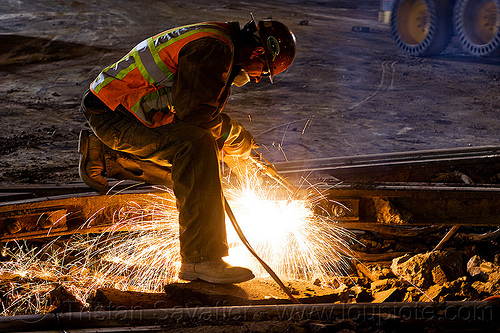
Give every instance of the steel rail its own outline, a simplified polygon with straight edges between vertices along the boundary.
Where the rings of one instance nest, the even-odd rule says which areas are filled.
[[[500,146],[484,146],[482,147],[473,147],[446,149],[427,150],[406,152],[399,152],[380,154],[374,154],[342,157],[324,158],[304,160],[272,163],[278,171],[283,174],[330,170],[363,168],[381,166],[420,164],[443,163],[454,164],[454,165],[466,163],[483,163],[488,160],[491,161],[500,162]]]
[[[477,225],[500,226],[500,187],[487,185],[465,186],[450,186],[446,184],[384,183],[380,184],[347,184],[333,185],[321,190],[328,203],[323,207],[333,221],[344,223],[350,228],[355,229],[358,222],[361,229],[373,224],[383,227],[394,223],[390,220],[380,220],[380,215],[386,206],[396,213],[391,216],[396,218],[399,211],[403,217],[405,211],[411,213],[411,219],[399,222],[409,226],[430,225]],[[115,213],[131,202],[151,203],[153,199],[160,197],[165,192],[149,187],[149,190],[130,190],[114,195],[95,195],[91,192],[61,195],[52,197],[43,197],[5,202],[0,205],[0,241],[9,241],[17,239],[28,239],[52,237],[76,233],[97,233],[104,232],[112,226]],[[53,225],[42,229],[39,224],[40,219],[43,214],[53,214],[63,217],[52,221]],[[134,226],[122,225],[123,230],[132,230]],[[15,228],[8,228],[9,224],[20,224]],[[175,202],[168,202],[175,210]]]
[[[347,224],[350,228],[366,228],[371,224],[380,226],[393,224],[394,219],[404,220],[397,223],[412,225],[477,225],[500,226],[500,185],[483,184],[457,185],[450,183],[433,183],[428,181],[386,182],[373,182],[374,177],[370,182],[322,182],[325,186],[316,186],[315,190],[329,200],[326,206],[322,200],[322,210],[334,220]],[[82,183],[69,184],[60,186],[50,185],[0,187],[0,241],[61,236],[77,232],[82,233],[104,232],[112,225],[114,212],[128,202],[136,200],[146,200],[153,195],[161,195],[161,190],[150,186],[129,182],[117,182],[111,195],[99,196]],[[364,171],[370,169],[363,167],[377,165],[386,171],[389,164],[404,164],[408,166],[423,165],[446,162],[459,167],[463,163],[478,163],[500,173],[500,147],[489,146],[454,149],[382,154],[292,162],[272,165],[265,160],[260,162],[260,167],[263,172],[280,183],[290,192],[297,193],[297,185],[282,177],[275,169],[290,176],[295,172],[311,172],[315,170],[340,170],[334,168],[357,168]],[[42,215],[47,213],[59,215],[65,214],[64,218],[58,220],[53,227],[43,229],[38,224]],[[400,211],[384,220],[380,216],[385,207],[392,211]],[[401,219],[405,212],[409,212],[410,219]],[[405,167],[404,172],[422,169]]]
[[[383,171],[387,173],[393,172],[395,167],[403,168],[401,172],[406,174],[416,171],[421,174],[425,168],[435,169],[441,167],[486,166],[500,173],[500,146],[484,146],[482,147],[473,147],[416,151],[326,158],[281,162],[270,163],[260,155],[255,160],[264,173],[271,173],[271,177],[277,177],[284,187],[291,185],[280,174],[289,176],[307,174],[314,172],[328,172],[334,175],[339,174],[349,179],[357,179],[359,174],[369,175],[363,179],[382,180],[373,175],[373,171]],[[75,183],[54,185],[50,184],[0,186],[0,202],[30,199],[49,197],[71,193],[95,193],[82,182]],[[130,181],[111,181],[110,185],[115,189],[112,193],[117,193],[130,186],[137,186],[137,183]],[[392,179],[385,177],[383,182],[402,182],[396,175]],[[420,180],[413,179],[412,182],[419,181],[430,181],[430,179]],[[152,186],[138,186],[147,190]]]
[[[363,155],[343,157],[324,158],[300,161],[277,162],[273,164],[276,170],[285,178],[295,183],[306,182],[313,182],[317,179],[333,179],[344,182],[368,182],[372,181],[393,182],[426,182],[443,180],[448,182],[469,183],[500,183],[500,147],[492,146],[485,147],[474,147],[406,152],[398,153]]]
[[[23,315],[0,317],[0,332],[36,332],[54,330],[61,331],[73,329],[160,325],[167,327],[180,323],[212,324],[216,323],[220,325],[236,321],[240,323],[259,320],[293,321],[310,320],[316,320],[330,322],[340,319],[385,318],[389,318],[393,321],[407,322],[412,325],[423,324],[427,325],[432,322],[438,323],[473,324],[477,326],[485,325],[498,328],[500,313],[500,302],[496,300],[479,301],[421,302],[367,303],[345,303],[299,304],[243,306],[202,307],[126,310],[83,312],[52,313],[36,315]]]

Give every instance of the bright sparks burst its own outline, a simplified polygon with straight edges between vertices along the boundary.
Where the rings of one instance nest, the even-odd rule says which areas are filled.
[[[165,284],[176,282],[180,263],[178,235],[178,216],[175,206],[175,198],[169,188],[163,194],[153,195],[145,202],[131,202],[115,213],[113,225],[101,234],[86,235],[76,234],[66,239],[58,239],[42,247],[29,249],[27,245],[19,244],[15,252],[4,255],[9,261],[0,262],[0,276],[11,281],[4,293],[1,314],[6,315],[36,313],[42,313],[50,310],[48,299],[51,291],[62,286],[68,290],[85,306],[87,301],[98,288],[112,288],[148,292],[162,292]],[[295,199],[273,186],[265,185],[257,175],[233,185],[234,180],[225,182],[225,194],[245,235],[255,250],[282,279],[307,279],[318,278],[324,282],[345,274],[351,236],[326,217],[314,214],[311,200]],[[258,277],[268,277],[267,273],[250,254],[243,245],[227,219],[228,242],[231,254],[225,260],[232,264],[251,268]]]
[[[352,236],[344,229],[337,227],[333,221],[326,217],[315,214],[313,204],[318,199],[296,199],[294,195],[272,186],[263,183],[259,177],[255,177],[256,173],[244,172],[252,176],[243,178],[235,187],[228,186],[226,193],[239,225],[252,246],[265,262],[281,277],[291,279],[310,279],[316,277],[323,281],[332,279],[345,273],[348,267],[349,246]],[[266,277],[267,273],[246,249],[231,226],[226,222],[230,247],[229,256],[226,260],[231,264],[245,266],[251,268],[257,276]]]

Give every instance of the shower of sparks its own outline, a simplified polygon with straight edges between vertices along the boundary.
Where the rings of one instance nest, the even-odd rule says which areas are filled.
[[[5,315],[43,313],[51,310],[49,300],[51,291],[57,287],[63,287],[85,306],[97,289],[102,288],[148,292],[162,292],[165,284],[176,282],[180,264],[178,233],[178,215],[175,207],[175,197],[169,188],[160,195],[153,195],[145,202],[130,202],[115,213],[113,225],[101,234],[84,235],[76,234],[67,239],[60,238],[40,248],[21,243],[3,249],[2,256],[9,260],[0,262],[0,280],[9,281],[0,286],[0,291],[3,295],[0,314]],[[326,217],[314,214],[312,204],[316,200],[294,199],[274,186],[264,183],[260,177],[253,175],[242,180],[225,180],[225,194],[246,237],[257,252],[282,279],[319,279],[325,283],[343,274],[348,265],[350,235]],[[268,277],[267,273],[247,251],[227,220],[226,226],[228,235],[229,255],[225,260],[231,264],[250,267],[258,277]]]
[[[270,186],[262,181],[254,172],[240,172],[240,174],[251,175],[237,182],[236,186],[227,186],[226,193],[239,225],[252,246],[261,257],[280,277],[291,279],[333,279],[337,276],[345,275],[348,265],[349,244],[352,239],[351,235],[344,229],[337,227],[333,221],[326,217],[315,214],[313,205],[319,201],[320,191],[315,198],[301,199],[292,198],[291,194],[276,186]],[[257,276],[263,277],[267,276],[266,270],[250,254],[239,239],[233,228],[228,226],[229,257],[225,260],[233,265],[239,265],[251,268]]]

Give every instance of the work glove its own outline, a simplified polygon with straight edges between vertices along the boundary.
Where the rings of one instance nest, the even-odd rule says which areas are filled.
[[[240,123],[232,119],[229,122],[230,128],[227,134],[227,137],[222,148],[225,154],[243,159],[246,159],[250,156],[252,148],[253,149],[259,148],[250,132],[246,131]]]

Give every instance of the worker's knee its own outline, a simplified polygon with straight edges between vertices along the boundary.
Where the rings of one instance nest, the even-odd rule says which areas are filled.
[[[202,128],[202,130],[198,132],[196,136],[191,142],[191,145],[192,143],[194,149],[209,150],[215,150],[216,146],[215,141],[212,135],[208,130],[203,130]]]
[[[172,132],[168,133],[170,135],[174,134],[176,136],[175,140],[177,141],[180,151],[188,149],[196,155],[201,154],[209,154],[217,150],[215,140],[210,131],[194,125],[188,124],[181,124],[183,125],[176,129],[176,135]]]

